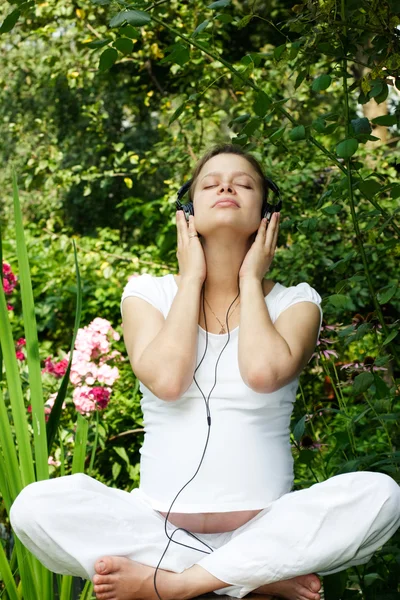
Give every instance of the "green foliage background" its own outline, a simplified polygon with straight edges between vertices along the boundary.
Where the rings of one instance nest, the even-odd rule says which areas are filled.
[[[126,3],[52,0],[44,2],[16,2],[0,6],[0,158],[0,214],[3,233],[3,256],[18,273],[11,199],[11,165],[19,177],[42,357],[68,351],[73,327],[76,288],[72,239],[76,242],[83,286],[82,326],[101,315],[121,332],[119,306],[122,289],[131,273],[150,272],[159,276],[176,270],[175,194],[203,153],[214,143],[231,140],[252,152],[282,190],[283,206],[278,250],[268,277],[288,286],[307,280],[323,297],[325,332],[317,354],[304,371],[293,417],[293,443],[297,489],[347,470],[369,469],[387,472],[399,482],[399,317],[399,227],[400,9],[396,0],[325,0],[294,3],[288,0],[191,2],[170,1]],[[107,484],[129,490],[139,483],[138,463],[142,424],[137,382],[126,362],[102,422],[94,476]],[[343,598],[361,597],[390,600],[399,589],[399,542],[395,539],[365,567],[347,573]],[[12,324],[16,340],[24,334],[19,291],[14,292]],[[63,414],[64,431],[73,431],[74,412]],[[352,361],[364,365],[358,369],[339,369]],[[337,357],[321,355],[323,349],[335,349]],[[95,429],[89,426],[89,457]]]

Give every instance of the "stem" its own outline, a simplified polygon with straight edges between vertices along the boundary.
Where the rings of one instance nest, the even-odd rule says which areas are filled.
[[[96,423],[95,436],[92,449],[91,455],[90,466],[89,464],[88,474],[90,477],[92,471],[96,453],[98,440],[98,436],[99,416],[99,411],[100,410],[96,409]]]
[[[350,207],[354,230],[366,277],[370,295],[383,330],[386,336],[390,335],[387,327],[375,292],[361,235],[355,210],[352,176],[352,170],[350,158],[345,159],[347,168],[348,194],[350,203]],[[347,83],[347,60],[345,57],[342,63],[344,100],[346,137],[349,137],[349,101]],[[392,351],[398,365],[400,368],[400,358],[398,354],[394,343],[391,341],[390,346]],[[341,15],[342,21],[345,21],[345,0],[341,0]],[[344,29],[344,35],[348,35],[346,26]],[[343,47],[345,55],[348,48]]]
[[[223,64],[230,71],[238,78],[257,92],[262,92],[272,104],[274,104],[267,94],[249,79],[246,78],[229,63],[220,56],[193,39],[189,38],[173,27],[153,15],[152,14],[151,19],[174,34],[182,39],[188,44],[197,48],[202,52]],[[330,158],[343,173],[347,175],[348,170],[338,159],[338,158],[322,145],[310,134],[307,139],[323,153]],[[380,207],[376,201],[368,197],[360,190],[360,194],[378,210],[379,210],[386,220],[391,217],[386,210]],[[299,124],[281,105],[273,106],[273,109],[285,116],[294,126]],[[400,229],[394,221],[391,224],[396,233],[400,235]]]
[[[308,415],[308,411],[306,402],[304,394],[303,388],[300,382],[299,381],[299,386],[304,406],[306,412]],[[312,416],[309,421],[313,436],[314,439],[317,440],[317,435],[314,426],[312,418]],[[328,479],[328,477],[324,460],[322,460],[322,463],[324,474],[325,479]],[[322,455],[321,451],[320,453],[320,457]]]
[[[323,368],[326,374],[330,379],[333,389],[339,405],[340,410],[343,412],[346,418],[346,426],[353,455],[356,456],[357,454],[354,436],[352,428],[352,424],[350,422],[350,417],[347,412],[347,406],[342,394],[338,390],[338,386],[334,382],[328,367],[327,366],[327,361],[321,360]],[[339,381],[337,377],[337,382]]]
[[[313,476],[317,483],[319,483],[320,482],[313,470],[310,464],[305,465],[309,468]],[[294,445],[295,445],[297,450],[301,453],[301,449],[299,444],[293,438]]]
[[[65,453],[64,446],[61,433],[62,431],[61,427],[59,427],[59,436],[60,456],[60,463],[61,461],[60,470],[60,476],[64,476],[65,474]]]
[[[368,405],[372,411],[375,415],[385,432],[386,435],[388,439],[389,449],[389,453],[392,454],[393,452],[393,446],[391,438],[386,424],[384,420],[382,420],[368,397],[367,393],[363,392],[365,393],[363,395]],[[398,472],[398,467],[394,465],[394,462],[393,465]]]

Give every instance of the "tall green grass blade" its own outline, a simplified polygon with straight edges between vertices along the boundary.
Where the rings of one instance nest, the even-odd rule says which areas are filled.
[[[9,565],[4,549],[0,542],[0,569],[1,577],[10,600],[20,600],[19,597],[16,584]]]
[[[68,575],[64,575],[62,579],[62,583],[60,596],[60,600],[71,600],[71,596],[72,588],[73,577]]]
[[[27,485],[35,480],[34,470],[26,412],[22,390],[13,337],[11,327],[9,320],[5,296],[3,286],[0,284],[0,340],[5,368],[8,389],[18,447],[20,468],[23,486]],[[4,411],[0,416],[2,431],[8,439],[7,429],[9,433],[9,420],[5,416]],[[6,461],[9,455],[5,453]],[[2,436],[2,445],[5,439]],[[0,404],[3,404],[0,397]]]
[[[6,480],[6,488],[0,482],[0,491],[3,496],[8,493],[12,503],[22,488],[21,472],[20,471],[15,445],[10,426],[8,412],[4,400],[4,396],[0,387],[0,452],[2,452],[4,457],[4,462],[1,481]]]
[[[39,562],[23,545],[15,535],[15,546],[17,555],[18,571],[21,578],[24,600],[42,600],[40,589],[40,569],[44,567]]]
[[[47,423],[48,454],[51,454],[51,450],[56,434],[62,410],[62,405],[66,395],[72,361],[75,342],[81,319],[82,301],[82,290],[80,273],[75,242],[73,241],[76,276],[77,288],[77,298],[74,329],[73,334],[70,351],[70,358],[67,370],[64,376],[58,393]]]
[[[2,237],[1,222],[0,224],[0,266],[1,272],[0,276],[1,280],[1,285],[2,287],[3,277],[3,264],[2,243]],[[1,345],[0,346],[0,386],[3,379],[3,361]]]
[[[91,600],[93,592],[93,584],[91,580],[87,580],[80,596],[79,600]]]
[[[12,502],[9,488],[6,475],[7,471],[7,464],[4,459],[1,446],[0,447],[0,495],[2,496],[4,504],[8,513],[9,513]]]
[[[29,381],[31,396],[33,430],[34,434],[34,446],[37,480],[49,479],[46,432],[44,406],[41,369],[35,312],[28,256],[26,247],[16,175],[13,171],[13,193],[15,226],[21,295],[24,326],[26,340],[27,360],[29,372]],[[31,460],[31,456],[22,453],[21,457],[23,461]]]
[[[79,473],[79,472],[83,473],[84,471],[87,444],[88,430],[88,420],[79,413],[77,413],[77,427],[75,437],[75,443],[73,460],[72,467],[72,474]]]

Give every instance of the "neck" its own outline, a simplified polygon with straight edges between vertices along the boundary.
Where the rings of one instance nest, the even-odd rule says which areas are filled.
[[[202,238],[202,244],[207,267],[207,275],[204,283],[205,297],[211,302],[224,304],[227,302],[232,302],[239,292],[239,271],[243,261],[252,243],[250,240],[235,240],[207,239]]]

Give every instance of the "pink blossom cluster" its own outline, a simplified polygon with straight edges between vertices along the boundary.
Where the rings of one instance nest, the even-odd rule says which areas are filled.
[[[17,276],[12,272],[11,267],[8,263],[3,261],[2,266],[2,273],[3,277],[2,279],[4,291],[6,295],[10,295],[13,291],[16,286],[17,282]],[[7,303],[8,310],[13,310],[13,306]]]
[[[22,351],[22,349],[25,345],[26,347],[26,342],[25,338],[20,338],[16,343],[16,355],[17,359],[21,361],[25,360],[25,355]]]
[[[107,407],[110,397],[112,389],[109,387],[102,387],[98,386],[92,387],[83,385],[75,388],[73,394],[73,400],[78,411],[82,414],[87,415],[97,409],[103,409]]]
[[[113,328],[108,320],[97,317],[87,326],[78,330],[71,367],[70,380],[75,387],[73,394],[73,400],[77,410],[83,414],[87,414],[96,409],[104,409],[108,404],[113,385],[119,377],[119,369],[115,366],[111,366],[108,362],[121,359],[121,354],[115,350],[111,350],[112,341],[120,340],[120,336]]]
[[[68,366],[68,360],[64,358],[57,362],[52,361],[51,357],[45,358],[45,366],[42,370],[42,374],[46,372],[51,374],[55,376],[56,378],[60,378],[64,376]]]

